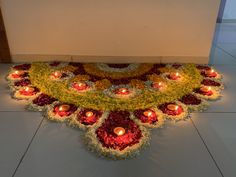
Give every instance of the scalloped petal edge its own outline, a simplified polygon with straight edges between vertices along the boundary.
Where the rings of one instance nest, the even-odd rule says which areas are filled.
[[[24,87],[14,85],[14,82],[21,79],[12,79],[8,77],[15,69],[11,68],[8,75],[5,77],[12,93],[12,98],[19,100],[26,100],[28,104],[27,105],[27,109],[33,111],[41,111],[42,113],[47,119],[58,122],[63,122],[72,127],[80,129],[85,131],[84,139],[90,151],[95,152],[100,156],[109,158],[115,160],[126,159],[135,157],[139,154],[142,149],[149,145],[150,139],[150,130],[154,128],[162,128],[166,120],[171,120],[175,121],[184,120],[190,117],[190,112],[199,111],[203,111],[207,109],[209,105],[208,100],[216,100],[221,98],[221,92],[224,88],[223,81],[222,83],[223,76],[217,72],[218,74],[217,78],[213,78],[203,77],[204,78],[219,82],[221,84],[219,87],[215,86],[211,86],[214,95],[208,96],[196,93],[191,93],[201,100],[201,103],[197,105],[187,105],[179,101],[175,101],[175,103],[183,108],[183,111],[180,115],[172,116],[164,113],[156,107],[151,107],[158,115],[158,120],[156,124],[143,123],[137,118],[135,116],[132,111],[129,111],[130,117],[139,127],[142,132],[142,137],[138,143],[132,146],[128,147],[121,151],[116,150],[107,148],[102,146],[101,142],[97,139],[96,134],[96,130],[105,120],[109,114],[109,110],[103,111],[102,115],[97,122],[92,125],[85,125],[76,120],[77,113],[83,108],[78,107],[76,111],[69,116],[61,117],[56,115],[52,113],[53,107],[57,104],[62,102],[55,101],[51,104],[43,106],[39,106],[35,104],[31,101],[38,96],[42,92],[38,92],[36,95],[28,97],[29,96],[23,96],[18,94],[18,90],[24,88]],[[150,85],[147,81],[145,89],[150,89]],[[166,79],[166,73],[169,72],[165,72],[160,76]],[[167,68],[171,69],[173,65],[167,65]],[[131,88],[129,85],[125,85],[126,87]],[[62,64],[63,68],[66,64]],[[57,69],[60,67],[56,67]]]

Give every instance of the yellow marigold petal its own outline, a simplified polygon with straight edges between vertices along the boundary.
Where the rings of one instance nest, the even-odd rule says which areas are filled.
[[[159,70],[161,73],[170,72],[175,72],[177,70],[173,68],[169,68],[165,67],[166,68],[159,68]]]
[[[129,72],[110,72],[101,70],[93,64],[85,64],[83,65],[86,72],[90,74],[105,78],[107,77],[109,78],[116,79],[132,77],[138,76],[143,74],[149,71],[153,66],[153,64],[143,64],[139,65],[137,69]]]
[[[68,65],[64,67],[59,70],[63,71],[67,72],[65,71],[74,72],[77,68],[76,67],[69,65]]]
[[[77,75],[70,81],[74,82],[81,81],[86,81],[90,79],[90,76],[88,75]]]
[[[95,83],[95,87],[100,90],[103,90],[108,88],[112,85],[110,81],[106,79],[102,79],[104,80],[96,81]]]
[[[155,82],[165,82],[165,79],[163,78],[159,75],[155,74],[150,74],[152,75],[148,75],[147,78],[147,79],[152,81]]]
[[[130,85],[136,88],[141,89],[145,88],[145,83],[142,81],[137,79],[133,79],[130,81]]]

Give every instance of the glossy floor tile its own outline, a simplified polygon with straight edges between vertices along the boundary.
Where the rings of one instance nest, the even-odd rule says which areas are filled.
[[[174,177],[178,176],[185,177],[220,177],[220,174],[212,159],[205,148],[190,120],[177,123],[178,124],[169,123],[165,128],[152,131],[152,138],[150,147],[141,152],[141,155],[134,159],[122,161],[115,161],[99,158],[93,153],[88,151],[82,141],[82,132],[59,123],[53,123],[45,120],[36,136],[15,176],[16,177],[24,177],[28,176],[41,177],[62,177],[66,176],[73,177],[81,176],[86,177],[119,177],[123,176],[148,177]]]
[[[6,72],[10,69],[8,68],[13,64],[0,64],[0,76],[3,76],[1,75],[6,73],[8,73]]]
[[[6,82],[5,78],[11,65],[9,64],[0,64],[0,92],[3,91],[8,91],[9,89],[7,85],[7,80]]]
[[[214,65],[236,65],[236,58],[235,58],[229,54],[226,53],[221,49],[217,47],[213,46],[211,50],[209,64]]]
[[[16,112],[0,112],[0,176],[3,177],[11,177],[19,162],[26,150],[42,119],[41,115],[38,113],[34,113],[26,112],[22,113]]]
[[[230,44],[235,43],[236,43],[236,23],[220,23],[222,24],[217,24],[215,32],[214,43],[217,44],[228,43],[226,44],[232,43]]]
[[[19,111],[23,112],[26,111],[25,108],[27,104],[27,101],[23,100],[18,101],[14,99],[12,99],[11,94],[9,91],[0,91],[0,111]]]
[[[206,113],[201,115],[197,114],[193,115],[193,120],[196,126],[205,142],[213,156],[219,166],[225,177],[235,177],[236,175],[236,167],[235,169],[236,161],[236,127],[235,129],[236,121],[236,114],[234,113]]]
[[[218,48],[222,49],[224,52],[232,56],[236,59],[236,43],[232,44],[217,44]]]

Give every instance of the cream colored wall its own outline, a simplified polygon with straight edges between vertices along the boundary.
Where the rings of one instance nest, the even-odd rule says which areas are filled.
[[[76,55],[74,59],[81,59],[77,55],[102,56],[139,56],[138,58],[128,59],[132,61],[136,60],[143,62],[146,58],[140,56],[151,56],[148,61],[158,61],[168,59],[172,61],[176,60],[181,61],[182,56],[187,61],[192,58],[197,62],[202,62],[207,63],[213,35],[218,8],[220,0],[121,0],[117,1],[113,0],[1,0],[1,4],[11,52],[15,61],[23,60],[26,54],[31,61],[35,54],[44,55],[43,59],[47,60],[54,55],[72,59],[71,55]],[[98,61],[93,57],[84,58],[85,60],[92,61]],[[104,59],[100,57],[99,61]],[[174,57],[166,57],[167,56],[176,56]],[[117,60],[122,59],[118,57]]]

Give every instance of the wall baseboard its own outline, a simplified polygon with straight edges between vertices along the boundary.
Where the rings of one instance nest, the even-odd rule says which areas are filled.
[[[72,61],[72,56],[68,55],[48,55],[32,54],[16,54],[12,55],[12,62],[29,62],[46,61],[64,61],[68,62]]]
[[[236,23],[236,19],[222,19],[222,23]]]
[[[182,63],[188,63],[203,64],[208,64],[209,62],[209,57],[201,56],[164,56],[163,58],[162,56],[161,62],[164,63],[173,63],[177,62]]]
[[[68,55],[48,55],[28,54],[14,54],[16,55],[12,55],[12,61],[15,62],[26,62],[47,61],[52,61],[81,62],[92,62],[117,63],[177,63],[175,62],[182,63],[190,63],[203,64],[207,64],[209,61],[209,57],[193,56],[96,56]]]
[[[72,56],[72,61],[83,62],[96,62],[113,63],[160,63],[162,57],[158,56]]]

